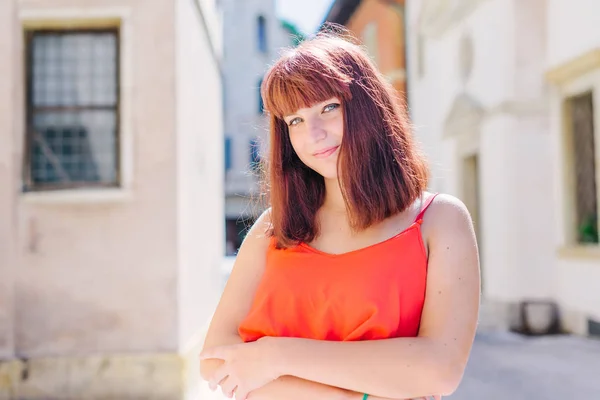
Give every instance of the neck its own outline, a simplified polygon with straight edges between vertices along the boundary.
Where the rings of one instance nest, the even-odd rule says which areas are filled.
[[[336,179],[325,179],[325,185],[326,193],[324,202],[323,207],[331,211],[342,213],[347,213],[346,207],[339,184],[339,181]]]

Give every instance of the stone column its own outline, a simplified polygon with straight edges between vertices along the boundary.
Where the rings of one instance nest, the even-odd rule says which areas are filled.
[[[16,73],[17,51],[16,13],[15,0],[0,1],[0,61],[0,94],[0,359],[9,359],[14,356],[13,319],[13,289],[16,255],[15,191],[17,174],[15,162],[17,127],[15,103],[17,103],[15,98],[17,91],[16,85],[19,77]]]
[[[22,76],[19,72],[19,63],[18,28],[16,14],[16,0],[0,0],[0,61],[0,121],[0,400],[13,398],[22,372],[22,363],[15,359],[14,316],[14,285],[17,268],[17,235],[16,200],[18,184],[20,143],[19,136],[21,124],[21,97],[18,84]]]

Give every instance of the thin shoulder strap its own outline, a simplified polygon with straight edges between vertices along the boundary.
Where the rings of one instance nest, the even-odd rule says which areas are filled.
[[[426,200],[421,209],[414,222],[421,223],[424,215],[427,209],[431,204],[435,198],[438,194],[439,193],[435,193]]]

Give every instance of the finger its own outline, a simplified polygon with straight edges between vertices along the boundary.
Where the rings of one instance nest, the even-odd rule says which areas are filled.
[[[235,396],[236,400],[245,400],[247,399],[249,394],[246,389],[239,386],[238,386],[235,392]]]
[[[211,381],[209,381],[208,384],[211,391],[215,391],[218,387],[219,386]]]
[[[229,371],[228,364],[224,364],[215,370],[210,380],[210,383],[216,386],[216,385],[220,385],[222,381],[223,381],[228,377],[230,373]]]
[[[222,381],[220,385],[222,391],[224,395],[230,398],[233,397],[234,394],[237,386],[237,382],[233,379],[231,377],[227,377]]]

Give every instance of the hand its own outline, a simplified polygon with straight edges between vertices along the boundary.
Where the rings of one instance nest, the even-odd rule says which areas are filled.
[[[215,390],[219,384],[224,395],[230,398],[234,396],[238,400],[246,400],[248,393],[265,385],[281,376],[277,367],[278,363],[275,344],[276,338],[265,337],[253,342],[214,347],[204,350],[200,355],[201,359],[222,359],[225,363],[215,371],[209,382],[210,390]]]

